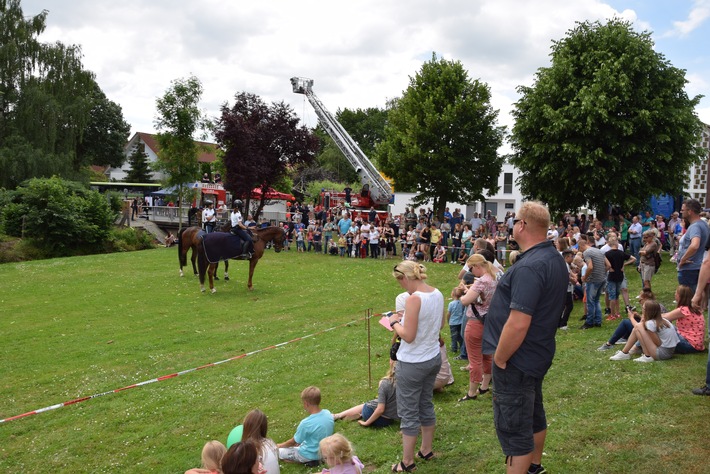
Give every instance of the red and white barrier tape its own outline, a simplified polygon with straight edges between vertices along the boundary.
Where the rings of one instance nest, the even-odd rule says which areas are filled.
[[[0,419],[0,424],[37,414],[42,413],[107,395],[154,383],[173,378],[193,372],[243,358],[280,347],[325,333],[367,319],[367,316],[336,326],[267,347],[235,356],[224,360],[177,372],[115,389],[92,395],[67,401],[3,419]],[[385,313],[372,314],[372,316],[380,316]]]

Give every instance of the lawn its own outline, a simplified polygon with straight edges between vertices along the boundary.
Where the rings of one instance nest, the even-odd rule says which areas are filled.
[[[372,386],[368,382],[368,325],[364,318],[369,307],[376,313],[392,309],[399,287],[390,274],[395,260],[355,260],[321,255],[268,252],[256,269],[253,292],[246,291],[246,262],[232,262],[231,281],[217,281],[217,294],[200,294],[196,277],[178,277],[176,249],[156,250],[0,265],[0,419],[86,396],[110,392],[104,396],[0,424],[0,468],[6,472],[143,472],[178,473],[199,465],[201,447],[210,439],[222,440],[250,409],[258,407],[269,416],[269,436],[279,442],[291,437],[304,414],[299,399],[300,390],[313,383],[323,390],[323,407],[336,412],[374,397],[378,380],[387,368],[389,334],[373,320],[370,330]],[[550,473],[708,472],[707,421],[710,399],[693,396],[689,391],[704,381],[707,354],[676,356],[670,361],[647,364],[608,361],[609,353],[595,351],[617,325],[606,321],[601,329],[579,330],[580,303],[576,303],[570,330],[558,334],[557,354],[544,386],[549,425],[544,462]],[[436,460],[418,463],[421,473],[504,472],[503,457],[493,429],[490,394],[475,402],[456,403],[466,390],[467,376],[454,361],[455,384],[434,398],[439,422],[435,442]],[[336,422],[336,429],[350,439],[369,472],[386,472],[401,456],[400,437],[395,427],[379,430],[361,428],[357,423]],[[660,301],[672,308],[676,271],[666,259],[653,283]],[[430,282],[448,296],[459,268],[448,264],[429,265]],[[254,351],[258,353],[211,367],[117,393],[112,390]],[[321,472],[293,465],[281,465],[284,473]],[[630,272],[632,294],[641,287],[636,272]],[[272,345],[311,335],[315,335],[267,350]]]

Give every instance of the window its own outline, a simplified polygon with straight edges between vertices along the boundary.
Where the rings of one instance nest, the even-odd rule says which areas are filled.
[[[507,194],[511,194],[513,191],[513,174],[511,173],[504,173],[504,180],[503,193]]]

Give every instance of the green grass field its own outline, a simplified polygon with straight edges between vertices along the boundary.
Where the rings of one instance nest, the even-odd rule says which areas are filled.
[[[293,252],[267,253],[256,269],[253,292],[246,292],[246,262],[232,262],[231,282],[218,281],[216,295],[200,294],[196,277],[178,278],[176,249],[157,250],[0,265],[0,419],[222,360],[335,327],[332,331],[185,375],[0,424],[0,469],[5,472],[135,472],[180,473],[199,464],[202,445],[211,438],[223,441],[249,410],[258,407],[269,416],[269,436],[278,442],[290,438],[303,415],[299,392],[311,383],[323,389],[323,407],[335,412],[375,397],[377,382],[386,369],[390,334],[373,320],[371,330],[372,388],[368,384],[368,330],[364,318],[369,307],[376,313],[392,309],[399,287],[390,274],[395,260],[355,260]],[[579,330],[580,303],[576,303],[570,331],[558,333],[557,354],[544,388],[549,425],[544,464],[552,473],[708,473],[707,418],[710,411],[710,397],[694,397],[689,391],[704,381],[707,354],[676,356],[671,361],[648,364],[609,361],[610,352],[595,351],[617,325],[605,322],[601,329]],[[467,387],[467,376],[453,360],[455,384],[435,397],[438,422],[435,443],[436,460],[418,463],[420,473],[504,472],[503,457],[493,428],[490,394],[475,402],[456,403]],[[385,472],[401,457],[401,440],[396,428],[378,430],[361,428],[357,423],[336,422],[336,429],[351,440],[369,472]],[[652,282],[661,302],[672,308],[676,271],[667,260]],[[460,267],[446,264],[429,265],[430,282],[448,296]],[[281,464],[283,473],[321,472],[299,466]],[[636,272],[630,272],[632,295],[641,287]]]

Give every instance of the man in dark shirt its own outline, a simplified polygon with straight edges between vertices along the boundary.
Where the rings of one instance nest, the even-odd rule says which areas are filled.
[[[549,211],[539,202],[526,202],[517,213],[514,225],[513,234],[522,251],[516,262],[502,277],[493,296],[484,327],[483,354],[493,354],[492,378],[495,382],[493,393],[494,423],[501,446],[506,456],[507,473],[546,472],[540,464],[545,441],[547,425],[542,396],[543,378],[551,365],[555,350],[555,335],[564,303],[568,280],[566,264],[552,242],[545,239],[550,219]]]
[[[607,277],[607,292],[611,314],[608,320],[620,319],[619,296],[621,292],[624,279],[624,266],[629,265],[633,265],[636,261],[632,255],[627,254],[618,248],[618,238],[615,234],[611,234],[608,240],[610,249],[604,254],[610,268]]]

